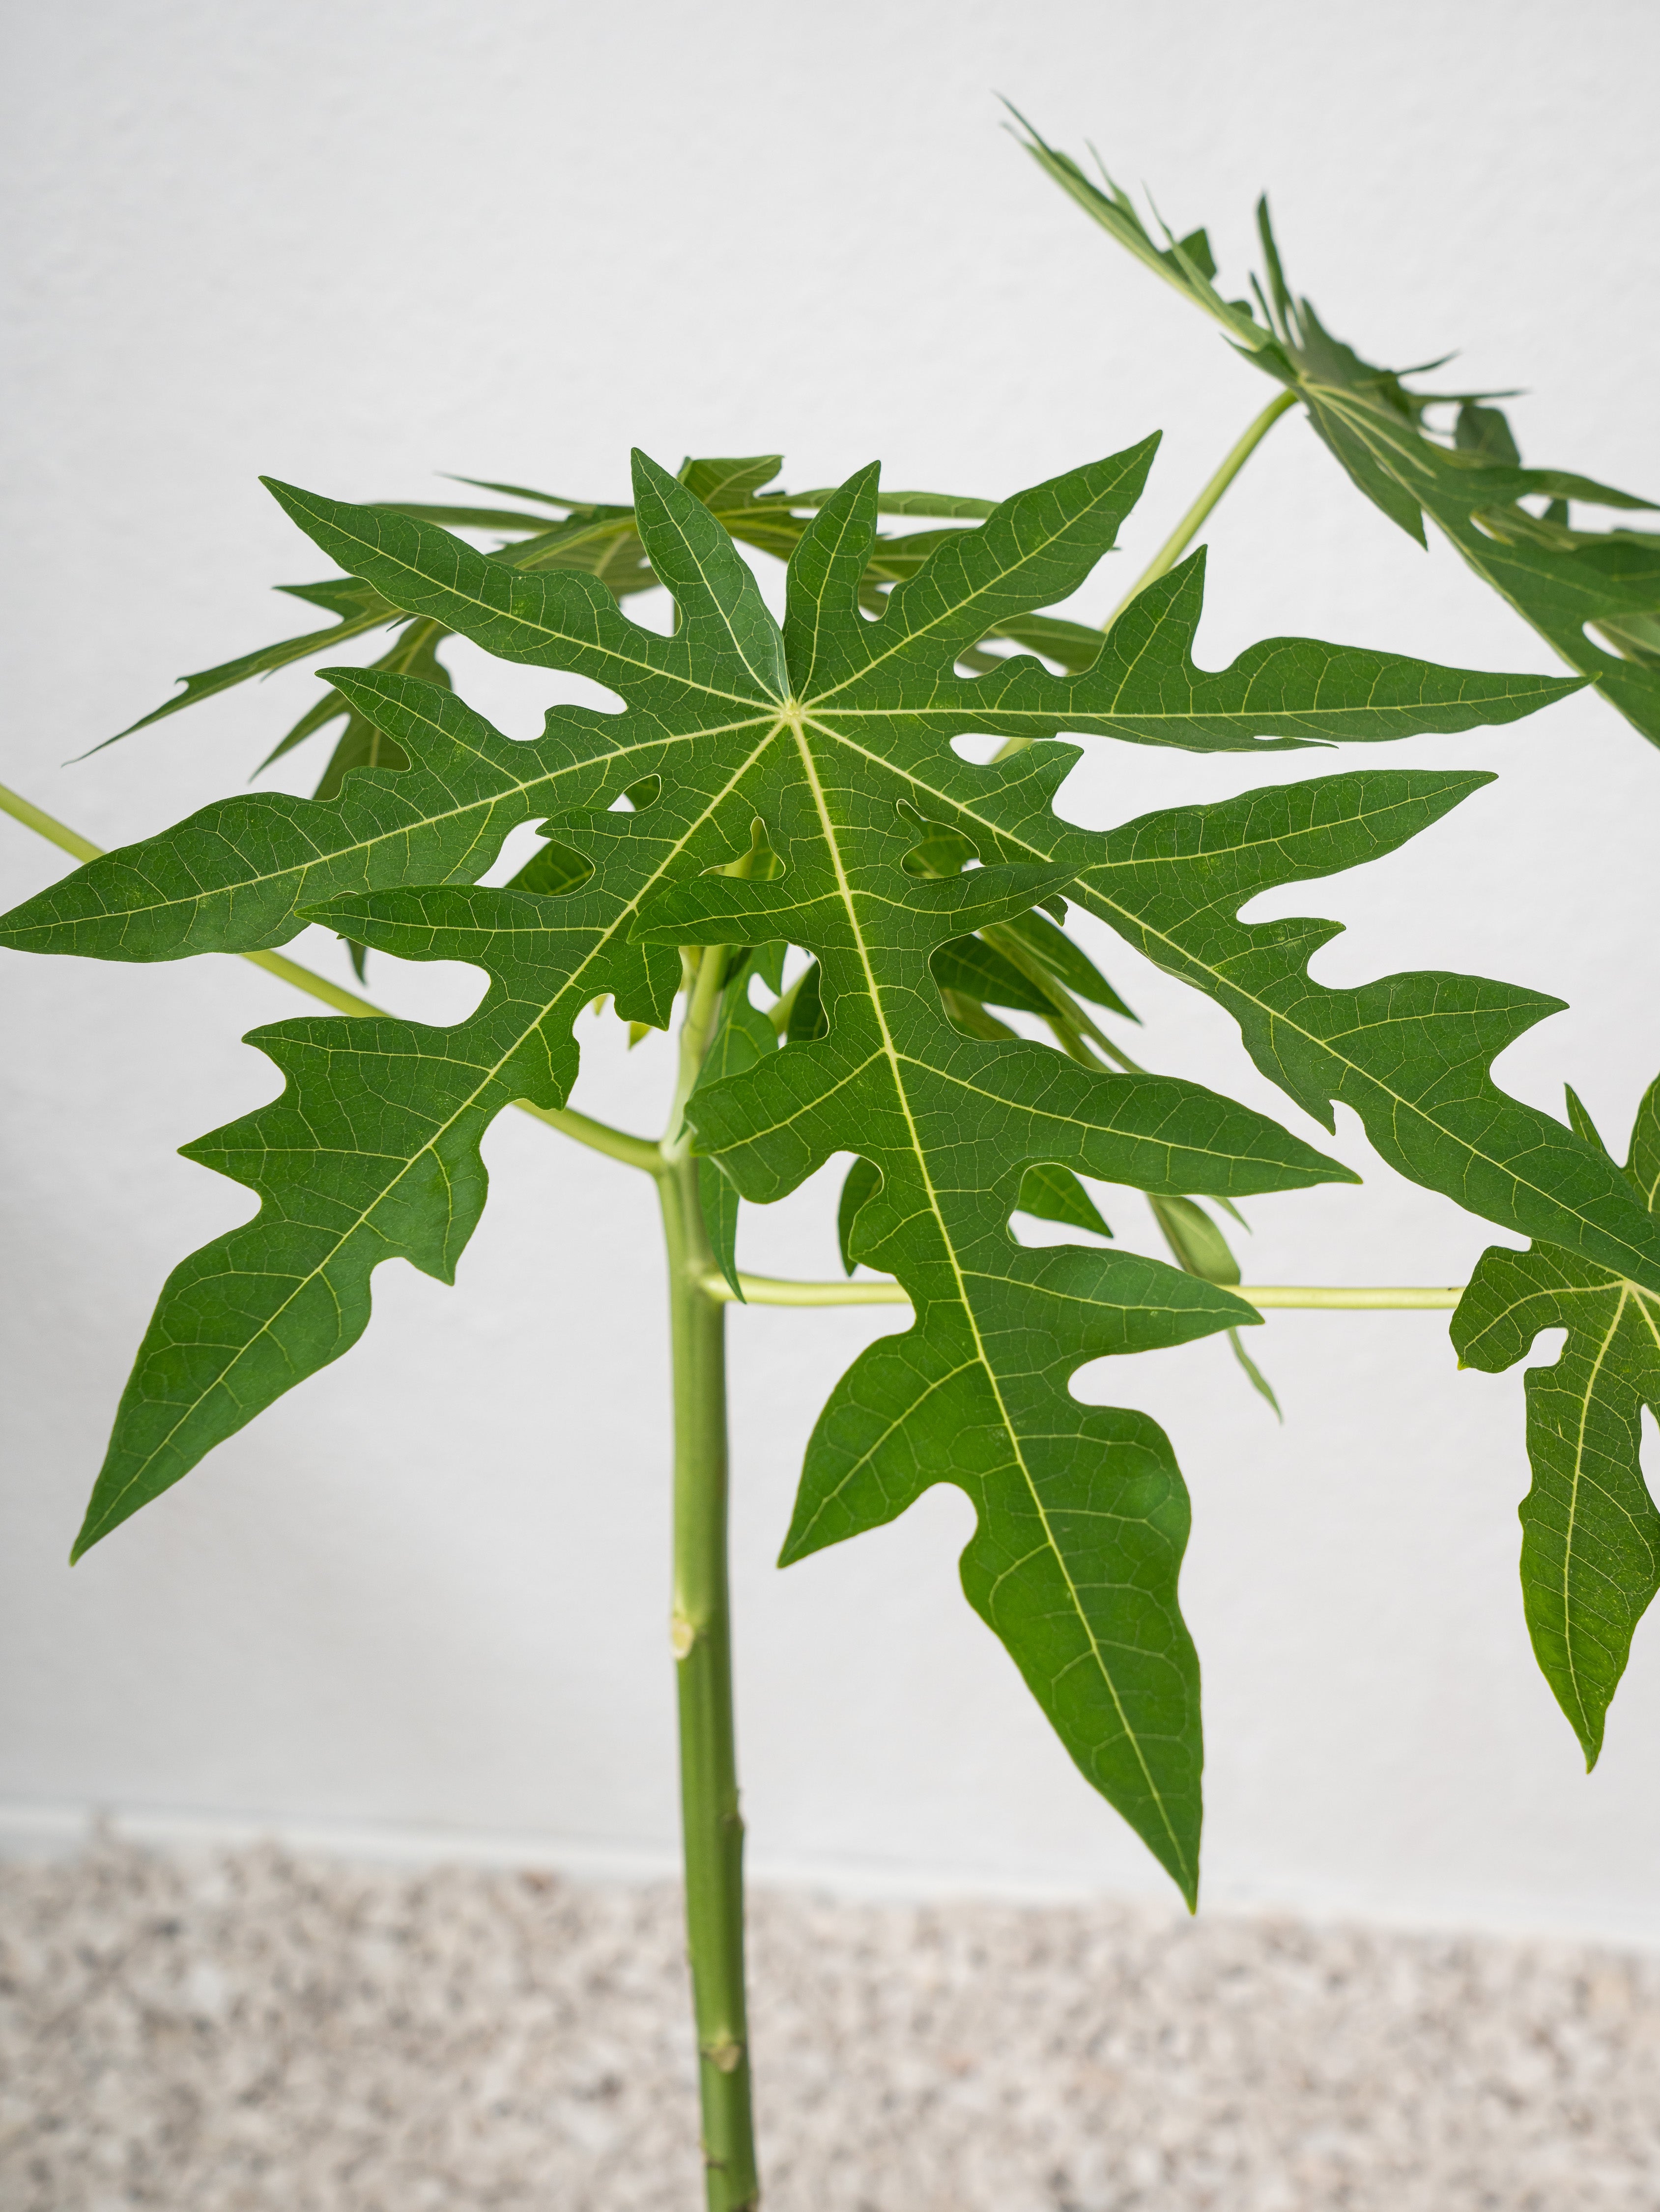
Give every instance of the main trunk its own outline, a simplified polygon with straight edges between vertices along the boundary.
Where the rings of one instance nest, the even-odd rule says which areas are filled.
[[[708,2212],[742,2212],[760,2201],[753,2136],[744,1969],[742,1841],[736,1765],[727,1555],[727,1449],[724,1309],[700,1287],[709,1258],[698,1203],[696,1161],[682,1158],[660,1177],[670,1287],[675,1431],[673,1644],[677,1674],[687,1931],[698,2048]]]

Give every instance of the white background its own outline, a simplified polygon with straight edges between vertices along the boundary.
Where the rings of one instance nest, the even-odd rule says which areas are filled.
[[[1267,392],[1215,334],[1087,223],[998,131],[997,89],[1075,150],[1089,138],[1181,228],[1208,221],[1227,276],[1244,276],[1256,191],[1270,185],[1293,278],[1369,355],[1410,363],[1462,345],[1459,384],[1529,386],[1512,412],[1526,456],[1645,489],[1660,483],[1652,373],[1660,19],[1646,4],[974,4],[566,5],[566,0],[96,0],[52,10],[11,3],[3,134],[12,331],[6,446],[4,778],[101,842],[125,842],[238,786],[312,691],[291,673],[62,766],[167,695],[172,678],[304,624],[266,586],[324,572],[254,480],[263,470],[348,497],[419,496],[440,468],[617,497],[632,442],[662,459],[782,447],[793,483],[831,482],[878,453],[892,483],[999,495],[1164,427],[1153,489],[1086,610],[1100,617]],[[302,1003],[239,961],[139,969],[4,955],[3,1835],[56,1838],[100,1807],[153,1827],[264,1826],[408,1850],[506,1850],[621,1869],[665,1863],[674,1833],[663,1298],[648,1188],[509,1112],[486,1145],[496,1193],[452,1291],[389,1266],[369,1335],[76,1569],[63,1564],[133,1350],[167,1268],[248,1209],[247,1194],[176,1157],[175,1146],[272,1095],[270,1066],[237,1039]],[[1287,1409],[1279,1428],[1215,1340],[1084,1379],[1166,1423],[1196,1499],[1184,1598],[1207,1668],[1209,1895],[1423,1918],[1660,1934],[1660,1647],[1645,1626],[1593,1778],[1530,1660],[1517,1584],[1522,1382],[1456,1372],[1441,1316],[1281,1316],[1252,1340]],[[775,1574],[802,1444],[827,1384],[888,1318],[748,1312],[733,1320],[742,1758],[756,1866],[905,1887],[1161,1889],[1163,1877],[1075,1775],[954,1582],[967,1505],[939,1490],[892,1528]],[[1334,981],[1422,964],[1506,975],[1571,1002],[1505,1057],[1502,1079],[1554,1109],[1568,1076],[1618,1144],[1660,1055],[1653,860],[1660,756],[1589,696],[1515,731],[1412,744],[1394,760],[1497,767],[1502,781],[1397,858],[1275,904],[1350,923],[1316,969]],[[1298,419],[1277,430],[1216,518],[1203,659],[1290,630],[1487,666],[1550,670],[1547,649],[1440,548],[1424,554],[1360,501]],[[1257,1280],[1460,1280],[1487,1239],[1480,1225],[1376,1166],[1349,1119],[1336,1141],[1366,1186],[1257,1201],[1246,1272]],[[1218,1083],[1325,1141],[1253,1073],[1216,1010],[1102,945],[1161,1066]],[[1099,748],[1065,800],[1094,823],[1264,778],[1239,764]],[[645,1128],[662,1110],[668,1052],[589,1027],[581,1101]],[[748,1265],[829,1273],[833,1177],[778,1217],[751,1217]],[[382,1001],[453,1019],[479,979],[375,963]],[[454,650],[470,695],[527,734],[548,687]],[[64,857],[0,817],[7,902],[63,873]],[[343,975],[339,948],[312,935],[294,952]]]

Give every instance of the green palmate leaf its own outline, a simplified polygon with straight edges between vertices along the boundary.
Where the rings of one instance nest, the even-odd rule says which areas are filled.
[[[1312,425],[1356,486],[1376,506],[1421,544],[1427,514],[1469,563],[1650,740],[1660,744],[1660,533],[1615,528],[1597,532],[1569,527],[1569,501],[1625,511],[1653,508],[1654,502],[1566,471],[1524,468],[1510,423],[1488,394],[1437,396],[1411,388],[1404,380],[1420,371],[1383,369],[1327,332],[1308,300],[1293,297],[1284,276],[1264,200],[1257,211],[1268,281],[1256,287],[1260,315],[1244,301],[1225,302],[1210,281],[1215,271],[1178,247],[1158,250],[1126,196],[1108,182],[1105,191],[1027,126],[1027,151],[1111,234],[1223,327],[1238,349],[1306,404]],[[1450,436],[1430,428],[1430,411],[1457,406]],[[1542,517],[1520,503],[1530,496],[1553,503]]]
[[[1079,1765],[1192,1895],[1199,1825],[1197,1665],[1175,1600],[1189,1509],[1169,1444],[1142,1415],[1079,1403],[1069,1382],[1087,1361],[1252,1324],[1258,1317],[1226,1287],[1121,1250],[1020,1248],[1007,1226],[1033,1169],[1057,1168],[1175,1198],[1293,1188],[1350,1174],[1258,1114],[1184,1081],[1088,1067],[1031,1041],[963,1035],[929,965],[943,947],[1020,925],[1063,890],[1239,1012],[1256,1048],[1304,1103],[1336,1095],[1412,1125],[1390,1156],[1508,1219],[1531,1208],[1582,1243],[1627,1249],[1636,1197],[1611,1206],[1591,1148],[1493,1091],[1455,1047],[1494,1050],[1548,1002],[1452,978],[1400,979],[1356,997],[1311,985],[1300,965],[1330,926],[1238,924],[1236,906],[1269,883],[1350,865],[1424,827],[1471,779],[1343,778],[1157,817],[1106,837],[1068,825],[1052,806],[1078,748],[1044,743],[982,768],[952,751],[956,736],[1080,732],[1205,750],[1382,738],[1515,719],[1571,688],[1285,639],[1210,674],[1191,659],[1203,572],[1191,562],[1137,600],[1081,675],[1019,658],[977,678],[957,672],[963,649],[1027,609],[1065,599],[1110,545],[1151,459],[1151,441],[1027,491],[940,544],[871,622],[859,610],[875,538],[876,472],[867,469],[827,504],[795,551],[781,634],[726,531],[684,485],[638,459],[634,507],[649,562],[678,603],[672,636],[638,628],[588,573],[514,570],[425,522],[275,487],[314,541],[403,614],[516,661],[585,676],[621,700],[621,712],[554,707],[539,740],[512,744],[447,690],[391,670],[328,672],[343,697],[401,749],[407,769],[356,769],[330,801],[247,794],[79,871],[0,923],[7,944],[136,961],[278,945],[311,920],[403,957],[471,962],[491,978],[478,1012],[447,1030],[387,1019],[286,1022],[255,1036],[286,1077],[282,1097],[191,1151],[260,1194],[259,1215],[175,1271],[139,1354],[80,1543],[94,1542],[287,1389],[345,1350],[367,1322],[372,1268],[395,1255],[448,1280],[484,1199],[480,1137],[510,1100],[560,1105],[576,1072],[575,1014],[606,994],[626,1020],[665,1021],[687,945],[804,949],[812,961],[772,1049],[732,993],[728,1048],[754,1048],[754,1064],[700,1085],[688,1115],[701,1149],[744,1199],[775,1200],[838,1152],[869,1163],[848,1249],[899,1276],[916,1318],[866,1351],[830,1400],[810,1447],[789,1557],[891,1518],[931,1481],[960,1484],[978,1512],[964,1587],[1012,1654]],[[544,889],[476,887],[509,828],[545,823]],[[931,876],[917,871],[918,830],[970,846],[982,866]]]
[[[1495,1373],[1524,1358],[1540,1331],[1565,1327],[1567,1339],[1556,1363],[1527,1371],[1527,1448],[1534,1480],[1522,1507],[1521,1578],[1528,1629],[1542,1669],[1593,1766],[1602,1747],[1607,1710],[1627,1664],[1633,1631],[1660,1586],[1660,1516],[1640,1468],[1642,1407],[1660,1416],[1660,1297],[1648,1285],[1545,1243],[1522,1252],[1496,1247],[1485,1253],[1451,1321],[1452,1338],[1463,1364]],[[1651,1208],[1660,1191],[1660,1082],[1640,1105],[1627,1174]]]

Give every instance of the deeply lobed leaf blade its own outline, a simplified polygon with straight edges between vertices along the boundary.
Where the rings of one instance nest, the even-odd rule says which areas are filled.
[[[560,1103],[575,1069],[574,1013],[604,992],[627,1018],[664,1019],[682,945],[803,945],[815,958],[779,1048],[697,1090],[690,1119],[723,1179],[749,1200],[776,1199],[838,1151],[868,1164],[847,1244],[906,1284],[915,1320],[866,1352],[830,1398],[810,1447],[788,1556],[890,1517],[932,1480],[960,1483],[978,1511],[963,1579],[1087,1775],[1126,1815],[1191,1899],[1197,1883],[1200,1760],[1197,1665],[1176,1598],[1188,1505],[1170,1445],[1142,1415],[1080,1404],[1070,1380],[1087,1361],[1255,1324],[1257,1314],[1224,1286],[1120,1250],[1021,1248],[1007,1225],[1033,1170],[1089,1175],[1169,1198],[1295,1188],[1351,1173],[1247,1108],[1173,1079],[1096,1071],[1027,1041],[964,1035],[928,965],[942,947],[1017,925],[1063,890],[1143,938],[1184,896],[1193,909],[1180,954],[1205,988],[1209,906],[1156,854],[1067,825],[1051,805],[1076,749],[1049,743],[987,769],[957,758],[949,741],[1018,717],[1020,733],[1049,738],[1063,728],[1203,747],[1451,728],[1524,714],[1564,689],[1288,641],[1209,678],[1190,661],[1201,572],[1193,563],[1129,616],[1081,675],[1059,677],[1021,658],[974,680],[955,672],[965,647],[1071,589],[1108,548],[1152,458],[1150,441],[1025,492],[938,544],[869,622],[860,611],[879,512],[874,469],[828,500],[796,552],[781,635],[722,526],[683,485],[639,458],[635,508],[645,554],[678,600],[674,636],[639,629],[591,575],[514,572],[420,520],[283,489],[284,502],[323,546],[403,611],[522,662],[588,674],[621,697],[620,714],[556,708],[536,744],[512,745],[450,695],[389,671],[338,672],[340,693],[400,746],[409,768],[348,775],[337,799],[205,818],[85,871],[6,920],[8,940],[135,959],[271,941],[311,918],[400,957],[470,961],[492,978],[479,1012],[450,1030],[359,1024],[345,1050],[317,1023],[261,1034],[290,1080],[282,1097],[197,1150],[262,1195],[260,1216],[170,1281],[123,1408],[84,1540],[93,1540],[361,1329],[373,1266],[394,1254],[448,1278],[483,1198],[477,1139],[512,1097]],[[549,830],[550,891],[469,888],[515,821]],[[920,823],[973,850],[983,866],[932,877],[912,872]],[[1366,839],[1314,873],[1388,843],[1370,822]],[[743,872],[763,850],[783,871],[762,881]],[[1217,881],[1242,884],[1240,845]]]
[[[1642,1407],[1660,1417],[1660,1298],[1653,1288],[1542,1242],[1524,1251],[1494,1247],[1484,1254],[1451,1322],[1460,1362],[1493,1373],[1523,1359],[1540,1331],[1563,1327],[1566,1340],[1555,1363],[1528,1370],[1526,1437],[1533,1483],[1519,1510],[1524,1533],[1519,1574],[1529,1632],[1540,1667],[1593,1767],[1602,1749],[1608,1709],[1628,1661],[1633,1631],[1660,1587],[1660,1516],[1640,1467]],[[1625,1173],[1651,1211],[1660,1188],[1654,1169],[1654,1131],[1660,1123],[1660,1079],[1640,1103]]]

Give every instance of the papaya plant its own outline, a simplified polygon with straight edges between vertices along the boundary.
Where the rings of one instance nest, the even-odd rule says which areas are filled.
[[[338,574],[290,590],[330,624],[199,673],[133,731],[287,663],[324,660],[321,693],[267,757],[335,732],[314,798],[246,791],[107,854],[9,793],[0,803],[84,864],[0,921],[7,947],[139,963],[238,952],[333,1008],[251,1033],[283,1079],[279,1096],[185,1150],[259,1196],[258,1214],[182,1261],[161,1289],[73,1552],[78,1558],[364,1332],[374,1267],[395,1257],[450,1283],[486,1200],[482,1133],[510,1106],[657,1183],[672,1322],[673,1591],[688,1933],[711,2212],[756,2203],[727,1577],[726,1316],[730,1304],[909,1305],[836,1383],[813,1429],[781,1565],[893,1520],[935,1483],[963,1489],[976,1513],[960,1578],[1078,1767],[1196,1904],[1202,1810],[1198,1664],[1177,1599],[1190,1505],[1170,1440],[1142,1413],[1078,1401],[1068,1386],[1084,1363],[1228,1334],[1251,1382],[1272,1397],[1239,1338],[1275,1306],[1452,1305],[1459,1357],[1497,1370],[1566,1323],[1561,1360],[1530,1374],[1523,1579],[1529,1626],[1546,1677],[1593,1760],[1635,1623],[1660,1581],[1660,1522],[1636,1461],[1641,1404],[1660,1407],[1660,1085],[1642,1103],[1627,1163],[1614,1160],[1571,1091],[1563,1123],[1500,1089],[1493,1059],[1560,1003],[1523,987],[1434,971],[1329,988],[1307,970],[1336,923],[1239,919],[1257,894],[1384,859],[1491,781],[1486,774],[1361,764],[1086,831],[1056,811],[1056,793],[1083,749],[1112,743],[1225,752],[1378,744],[1517,721],[1590,683],[1660,743],[1660,540],[1571,527],[1567,502],[1646,505],[1561,471],[1523,470],[1495,395],[1458,395],[1447,434],[1404,374],[1368,368],[1289,295],[1268,225],[1256,305],[1222,299],[1204,233],[1158,245],[1126,198],[1027,133],[1027,147],[1106,228],[1206,311],[1281,388],[1102,628],[1062,615],[1113,547],[1154,462],[1155,435],[1001,501],[885,489],[874,464],[832,489],[777,490],[780,457],[633,463],[630,500],[608,504],[466,479],[476,504],[353,503],[272,482],[273,495]],[[1205,566],[1191,539],[1275,419],[1300,405],[1366,496],[1420,538],[1426,513],[1568,659],[1564,678],[1445,668],[1368,647],[1274,637],[1213,672],[1194,659]],[[1132,1012],[1068,927],[1079,912],[1232,1013],[1256,1065],[1328,1131],[1342,1101],[1390,1167],[1515,1237],[1457,1289],[1244,1285],[1221,1221],[1244,1200],[1358,1176],[1261,1112],[1130,1056]],[[579,1012],[599,1004],[631,1028],[677,1030],[677,1083],[660,1136],[615,1129],[573,1107]],[[369,957],[469,963],[489,979],[477,1011],[448,1028],[396,1018],[279,951],[313,922]],[[840,1278],[784,1282],[740,1267],[743,1207],[777,1203],[841,1157]],[[555,703],[534,742],[512,742],[459,696],[439,654],[448,638],[603,687],[618,710]],[[1172,1263],[1118,1245],[1097,1186],[1146,1198]],[[538,825],[540,849],[505,885],[482,883],[520,826]],[[775,620],[742,547],[786,562],[784,616]],[[367,667],[327,657],[377,631],[391,641]],[[1016,1214],[1064,1227],[1075,1242],[1021,1243]],[[672,627],[634,619],[631,598],[666,592]]]

